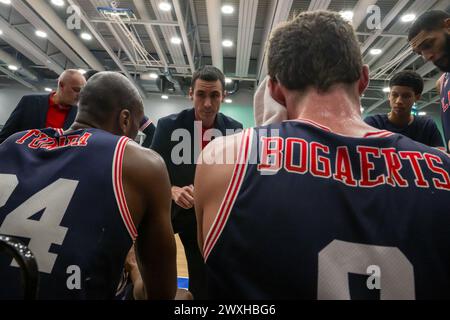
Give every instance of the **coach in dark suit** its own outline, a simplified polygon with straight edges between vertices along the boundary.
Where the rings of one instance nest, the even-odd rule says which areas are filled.
[[[29,129],[50,127],[68,129],[73,122],[77,112],[76,104],[78,100],[79,93],[86,82],[82,74],[76,70],[69,69],[63,72],[58,79],[58,87],[56,91],[49,94],[39,94],[27,95],[22,98],[6,122],[0,134],[0,143],[13,134],[17,132]]]
[[[217,68],[210,66],[206,66],[194,73],[189,94],[190,98],[193,102],[194,107],[160,119],[158,123],[151,147],[163,157],[167,166],[172,185],[172,222],[175,233],[178,233],[185,249],[189,275],[189,291],[193,293],[194,299],[203,299],[207,298],[204,266],[203,259],[197,244],[197,228],[194,207],[194,194],[193,185],[195,173],[195,164],[199,153],[209,141],[207,129],[215,129],[217,137],[219,130],[221,135],[225,135],[236,129],[242,129],[242,124],[218,112],[225,95],[225,81],[223,73]]]

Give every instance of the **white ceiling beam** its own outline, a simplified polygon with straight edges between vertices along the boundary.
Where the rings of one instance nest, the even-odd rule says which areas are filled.
[[[57,74],[61,74],[64,70],[60,65],[29,40],[21,33],[14,28],[2,17],[0,17],[0,28],[3,32],[2,39],[7,42],[13,47],[33,62],[39,65],[43,65]]]
[[[43,31],[47,33],[47,39],[60,51],[75,65],[80,68],[86,68],[87,66],[85,62],[58,36],[48,24],[44,22],[38,14],[28,6],[25,2],[21,1],[12,1],[12,5],[16,11],[20,13],[23,17],[37,29]]]
[[[236,61],[236,76],[241,77],[247,77],[250,62],[251,52],[255,27],[256,18],[258,6],[258,0],[240,0],[239,16],[238,31],[237,52]]]
[[[80,55],[87,64],[92,68],[100,71],[105,70],[103,66],[91,52],[72,31],[68,29],[66,25],[56,13],[51,6],[50,7],[46,1],[25,0],[55,31],[55,32],[71,46],[76,53]]]
[[[194,61],[190,43],[188,38],[187,33],[185,26],[185,22],[183,16],[180,5],[179,0],[172,0],[175,12],[178,22],[185,49],[188,60],[191,70],[192,73],[194,73],[195,69]]]
[[[331,1],[332,0],[311,0],[308,10],[308,11],[321,10],[326,10],[328,7]]]
[[[198,51],[200,55],[203,55],[201,46],[198,28],[198,24],[197,19],[195,8],[193,0],[189,0],[190,11],[191,11],[193,25],[194,25],[196,29],[195,32],[195,38],[197,43]]]
[[[131,75],[128,70],[122,63],[113,50],[109,45],[104,39],[100,33],[98,33],[96,29],[89,20],[87,16],[79,5],[77,0],[67,0],[71,5],[75,5],[80,7],[80,17],[81,19],[92,34],[102,46],[119,68],[124,74],[135,86],[143,98],[146,98],[146,94],[142,88],[137,84],[135,80]],[[101,70],[104,70],[103,65]]]
[[[9,70],[8,69],[1,66],[0,67],[0,72],[4,73],[5,74],[12,79],[13,79],[26,87],[35,91],[37,91],[37,88],[33,85],[30,83],[26,81]]]
[[[159,20],[143,19],[136,19],[138,20],[131,21],[127,21],[127,24],[134,25],[155,26],[172,26],[177,27],[178,23],[174,21],[163,21]],[[110,23],[114,24],[118,23],[107,19],[99,19],[95,18],[97,19],[91,19],[90,21],[93,23]],[[142,16],[139,12],[139,8],[138,12],[140,16]],[[135,5],[137,9],[138,8],[139,7]],[[137,2],[139,1],[133,0]]]
[[[5,51],[1,49],[0,50],[0,60],[4,62],[5,64],[10,65],[14,65],[19,68],[18,69],[17,73],[21,74],[22,75],[28,79],[32,81],[38,81],[38,77],[32,72],[23,67],[21,62],[19,61],[14,57]]]
[[[221,4],[221,0],[205,0],[206,4],[207,12],[209,35],[211,50],[212,64],[219,69],[223,71],[223,60],[222,37],[222,25]]]
[[[268,11],[266,20],[267,22],[264,28],[263,36],[261,42],[261,47],[258,58],[257,69],[256,74],[258,81],[258,83],[262,81],[267,74],[267,48],[266,43],[268,43],[269,38],[272,31],[281,21],[286,21],[289,16],[290,11],[292,6],[293,0],[272,0],[271,5]]]

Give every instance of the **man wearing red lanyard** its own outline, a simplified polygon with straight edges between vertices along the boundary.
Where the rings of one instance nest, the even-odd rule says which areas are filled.
[[[56,91],[49,94],[40,94],[24,95],[6,122],[0,134],[0,143],[11,135],[17,132],[30,129],[50,127],[67,129],[74,121],[77,110],[76,105],[78,101],[79,94],[86,82],[85,78],[78,70],[68,69],[63,72],[58,79],[58,87]]]
[[[233,130],[242,129],[242,124],[231,118],[226,116],[219,112],[220,106],[225,96],[225,77],[219,69],[211,66],[205,66],[195,72],[192,79],[189,96],[193,103],[194,107],[160,119],[157,125],[151,148],[162,156],[167,166],[172,186],[172,223],[175,233],[179,234],[185,250],[187,260],[189,277],[189,291],[193,293],[194,299],[207,299],[206,292],[205,272],[203,260],[197,244],[196,223],[194,208],[195,197],[193,187],[196,163],[199,153],[211,139],[211,135],[226,135],[234,132]],[[188,147],[180,149],[180,145]]]

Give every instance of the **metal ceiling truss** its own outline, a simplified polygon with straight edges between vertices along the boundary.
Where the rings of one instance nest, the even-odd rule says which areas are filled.
[[[173,37],[184,37],[180,35],[176,27],[170,26],[160,26],[161,31],[165,42],[172,59],[173,64],[178,65],[185,65],[186,63],[181,45],[177,45],[170,42]],[[173,21],[172,12],[164,12],[158,9],[159,1],[157,0],[150,0],[155,15],[158,20],[169,21]],[[177,73],[184,73],[188,72],[185,68],[176,68]],[[178,25],[180,22],[178,20]]]
[[[110,56],[119,68],[124,74],[136,87],[143,98],[147,98],[146,97],[145,91],[137,84],[135,80],[131,75],[128,70],[122,63],[113,50],[105,40],[100,33],[98,33],[96,29],[89,20],[86,14],[82,9],[79,4],[77,0],[67,0],[70,5],[77,5],[80,9],[80,17],[81,19],[92,34],[102,46],[105,50]]]

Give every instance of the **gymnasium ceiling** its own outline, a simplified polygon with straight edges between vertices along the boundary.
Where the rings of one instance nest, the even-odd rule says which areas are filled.
[[[219,0],[0,0],[0,89],[19,84],[35,91],[42,91],[46,88],[55,88],[57,75],[65,69],[70,68],[120,71],[133,80],[143,96],[162,95],[186,95],[193,69],[206,64],[213,64],[221,68],[230,80],[226,88],[233,93],[243,89],[252,90],[260,79],[265,77],[264,44],[270,31],[278,23],[301,11],[323,9],[341,12],[349,11],[353,13],[352,22],[358,34],[365,63],[369,64],[371,71],[370,85],[361,102],[365,112],[380,112],[387,107],[387,95],[383,90],[393,72],[410,68],[421,74],[425,80],[424,94],[418,105],[418,109],[436,109],[438,98],[434,85],[440,74],[434,65],[413,54],[407,44],[406,34],[411,22],[404,22],[405,15],[418,15],[427,10],[434,9],[449,10],[450,0]],[[223,14],[222,5],[231,5],[234,9],[233,14]],[[161,1],[171,8],[167,12],[160,9]],[[87,40],[80,37],[85,32],[93,39]],[[232,41],[232,46],[226,47],[222,44],[226,40]],[[79,7],[80,17],[76,14]]]

